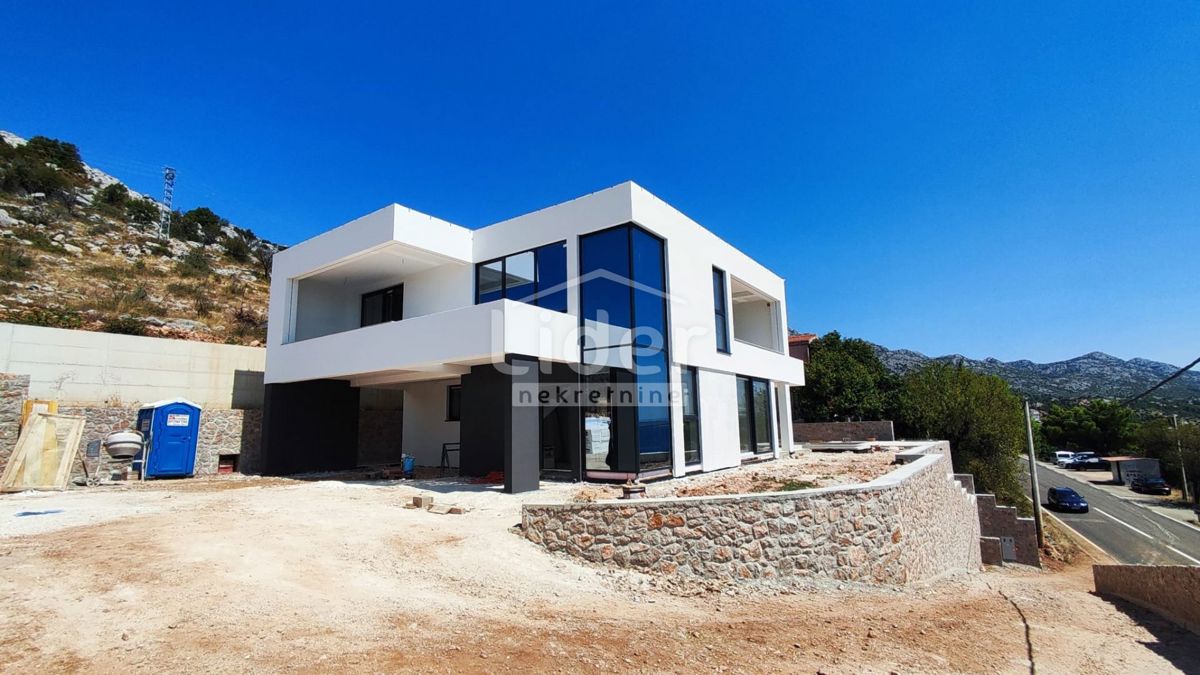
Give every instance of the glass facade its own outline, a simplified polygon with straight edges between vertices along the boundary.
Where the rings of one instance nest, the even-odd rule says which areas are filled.
[[[668,338],[664,241],[634,225],[624,225],[580,237],[581,352],[581,359],[587,371],[584,380],[602,402],[589,407],[584,416],[586,467],[591,470],[637,473],[669,468],[671,459],[671,425],[667,342]]]
[[[508,299],[532,304],[559,312],[567,312],[566,273],[566,242],[558,242],[530,250],[517,253],[495,260],[476,264],[476,303],[480,304],[500,299]]]
[[[742,452],[759,454],[771,452],[772,447],[769,384],[764,380],[738,376],[737,381],[737,393],[739,428],[740,448]]]

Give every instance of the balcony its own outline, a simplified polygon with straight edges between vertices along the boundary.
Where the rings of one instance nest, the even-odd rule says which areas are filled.
[[[520,354],[557,362],[578,362],[578,324],[575,316],[509,300],[493,301],[310,338],[276,346],[267,353],[266,383],[279,383],[331,378],[349,380],[357,386],[373,386],[442,378],[464,374],[473,365],[502,361],[505,354]]]

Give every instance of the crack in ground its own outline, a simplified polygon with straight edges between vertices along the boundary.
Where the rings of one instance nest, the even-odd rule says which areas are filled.
[[[1024,634],[1030,675],[1036,675],[1036,667],[1034,659],[1033,648],[1031,636],[1031,628],[1027,618],[1021,607],[1010,597],[1002,590],[993,588],[997,593],[1007,601],[1016,611],[1020,617],[1024,628]],[[990,589],[991,584],[987,584]]]

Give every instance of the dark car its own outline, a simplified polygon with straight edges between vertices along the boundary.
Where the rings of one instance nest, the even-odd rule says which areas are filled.
[[[1064,487],[1055,487],[1048,490],[1048,505],[1056,510],[1074,512],[1084,513],[1088,512],[1088,505],[1085,499],[1073,489]]]
[[[1132,491],[1145,494],[1171,495],[1171,488],[1162,478],[1140,477],[1132,480],[1130,486]]]

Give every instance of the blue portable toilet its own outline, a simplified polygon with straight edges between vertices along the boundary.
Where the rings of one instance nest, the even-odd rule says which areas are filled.
[[[139,410],[137,427],[146,440],[141,459],[145,477],[188,477],[193,476],[198,436],[201,407],[185,399],[168,399],[144,406]]]

